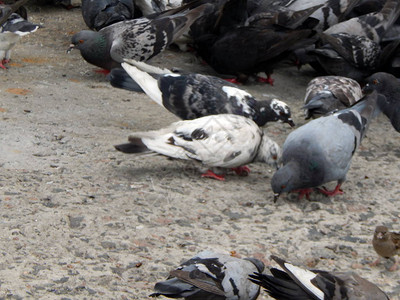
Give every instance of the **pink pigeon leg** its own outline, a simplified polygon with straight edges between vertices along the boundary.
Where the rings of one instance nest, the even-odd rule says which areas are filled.
[[[251,171],[249,167],[245,166],[239,166],[241,167],[232,168],[232,169],[237,175],[242,176],[247,176],[249,175]]]

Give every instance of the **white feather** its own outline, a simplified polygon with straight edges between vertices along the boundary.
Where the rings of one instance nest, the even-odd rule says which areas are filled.
[[[323,300],[324,298],[324,293],[314,285],[310,282],[318,275],[306,269],[303,269],[288,263],[284,263],[284,265],[301,283],[305,288],[311,292],[320,299]]]
[[[142,71],[137,68],[136,67],[124,62],[121,65],[133,80],[136,81],[148,96],[159,105],[163,106],[162,98],[162,94],[158,86],[158,81],[150,75],[147,73]]]

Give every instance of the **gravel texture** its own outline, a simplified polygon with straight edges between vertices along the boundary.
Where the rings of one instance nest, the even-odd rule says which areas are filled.
[[[201,178],[199,166],[194,163],[166,159],[160,156],[136,157],[117,152],[112,145],[125,142],[130,132],[161,128],[176,120],[174,116],[151,101],[145,95],[112,88],[101,74],[93,72],[95,68],[84,61],[78,51],[65,54],[72,34],[86,28],[79,9],[66,10],[61,7],[29,6],[30,20],[45,25],[39,31],[26,37],[15,47],[9,69],[0,71],[0,299],[147,299],[155,282],[164,279],[172,269],[201,250],[212,249],[228,253],[234,250],[239,257],[253,256],[270,265],[269,254],[275,254],[301,266],[329,270],[354,270],[364,277],[376,283],[394,299],[400,299],[400,273],[387,271],[392,262],[386,260],[374,268],[368,265],[378,257],[372,247],[371,240],[375,226],[382,224],[400,232],[400,208],[398,203],[400,195],[400,137],[383,115],[373,122],[354,160],[343,187],[345,194],[331,198],[313,194],[311,200],[298,200],[295,194],[281,197],[275,205],[269,182],[273,172],[267,165],[251,164],[252,172],[248,177],[228,176],[225,182]],[[301,108],[306,85],[317,74],[308,68],[281,67],[274,73],[275,86],[253,83],[243,87],[259,98],[275,96],[290,104],[297,126],[305,123]],[[152,64],[206,73],[212,72],[191,54],[169,50],[153,59]],[[269,135],[281,145],[291,129],[287,124],[268,124]],[[269,299],[264,291],[258,299]]]

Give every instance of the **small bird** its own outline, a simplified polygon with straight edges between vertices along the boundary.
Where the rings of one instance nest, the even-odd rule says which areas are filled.
[[[369,93],[374,90],[375,90],[382,96],[378,104],[381,110],[390,120],[392,125],[396,131],[400,132],[400,80],[391,74],[383,72],[379,72],[372,75],[366,79],[366,84],[363,89],[364,93]]]
[[[217,77],[193,73],[184,75],[173,73],[161,74],[156,78],[141,70],[133,65],[126,63],[122,63],[122,66],[133,80],[140,86],[151,99],[185,121],[209,115],[220,114],[235,114],[244,116],[250,118],[260,126],[272,121],[279,121],[287,123],[292,127],[295,125],[292,119],[289,106],[285,103],[276,99],[257,101],[252,95],[235,85]],[[144,63],[129,61],[139,67]]]
[[[337,187],[332,191],[324,189],[316,189],[329,197],[343,193],[340,188],[350,167],[353,155],[362,141],[371,120],[380,112],[377,103],[379,96],[375,90],[351,107],[311,121],[291,132],[288,136],[283,146],[282,161],[283,166],[276,171],[271,180],[271,184],[276,201],[282,192],[299,192],[300,199],[304,194],[308,198],[313,188],[332,181],[337,181]]]
[[[383,226],[377,226],[375,230],[372,242],[374,250],[376,251],[378,255],[387,259],[394,257],[395,263],[390,267],[389,271],[396,271],[398,264],[398,262],[394,256],[400,255],[400,233],[390,232],[387,227]],[[379,258],[370,265],[377,265],[380,261],[380,258]]]
[[[192,9],[187,10],[189,6],[167,11],[151,19],[144,17],[136,19],[118,22],[103,28],[98,32],[87,30],[83,30],[73,35],[68,52],[75,48],[80,50],[82,57],[89,63],[110,71],[112,68],[119,67],[124,58],[134,59],[140,61],[148,60],[161,52],[178,38],[182,33],[186,32],[193,22],[202,15],[208,4],[204,4]]]
[[[305,117],[308,119],[317,115],[323,115],[332,111],[343,109],[352,105],[360,99],[363,95],[361,87],[357,81],[346,77],[338,76],[321,76],[313,79],[308,83],[304,100],[305,104],[302,109],[305,109]]]
[[[149,296],[154,297],[163,296],[171,298],[183,298],[187,300],[203,299],[206,300],[235,300],[239,299],[254,300],[258,297],[260,288],[248,280],[248,274],[255,272],[262,272],[264,269],[264,265],[261,261],[254,258],[246,258],[242,259],[212,251],[207,250],[199,253],[189,260],[183,263],[176,269],[172,271],[166,281],[159,282],[154,285],[155,292]]]
[[[230,168],[240,175],[246,175],[251,171],[244,165],[253,162],[263,162],[277,167],[281,154],[281,150],[277,143],[272,140],[252,120],[242,116],[227,114],[219,114],[186,121],[178,121],[163,129],[145,132],[138,132],[134,133],[129,136],[129,143],[115,146],[116,150],[126,153],[157,153],[169,157],[186,160],[191,160],[199,162],[209,167],[224,168],[220,171],[226,171],[226,168]],[[219,175],[211,170],[201,176],[220,180],[224,180],[224,174]]]
[[[129,20],[134,18],[134,0],[82,0],[82,14],[84,21],[89,28],[98,31],[103,28],[112,24],[125,20]]]
[[[271,259],[278,263],[283,270],[275,268],[270,269],[272,275],[261,274],[260,272],[250,275],[250,281],[263,287],[269,295],[275,299],[283,300],[294,299],[308,300],[323,299],[371,300],[389,300],[389,297],[381,289],[371,282],[361,277],[354,272],[332,272],[317,270],[311,270],[300,268],[275,256],[271,256]]]
[[[2,25],[0,25],[0,68],[6,69],[6,65],[10,60],[11,54],[11,50],[15,45],[21,38],[23,36],[36,31],[40,26],[29,22],[16,13],[12,13]],[[0,5],[0,11],[3,11],[3,7],[7,12],[8,10],[2,5]]]

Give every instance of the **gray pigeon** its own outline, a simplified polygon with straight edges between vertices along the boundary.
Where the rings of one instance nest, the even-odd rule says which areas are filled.
[[[400,80],[394,76],[388,73],[380,72],[372,75],[366,80],[366,84],[363,90],[365,93],[369,93],[375,90],[382,96],[378,104],[381,110],[390,120],[392,125],[396,131],[400,132]]]
[[[10,61],[11,54],[11,50],[15,45],[21,38],[21,37],[26,35],[37,30],[40,26],[29,22],[16,13],[12,13],[2,25],[0,25],[0,68],[7,69],[4,65]],[[9,11],[6,6],[0,5],[0,11],[3,11],[3,8],[5,8],[5,14]]]
[[[186,6],[175,10],[167,11],[154,18],[150,19],[145,17],[131,20],[118,22],[104,28],[97,32],[88,30],[84,30],[79,32],[72,37],[71,43],[68,52],[74,48],[79,49],[83,58],[88,62],[104,69],[111,70],[112,68],[119,67],[124,58],[128,58],[143,61],[150,59],[168,47],[176,39],[190,27],[203,13],[208,4],[204,4],[192,9],[188,10]]]
[[[358,82],[352,79],[340,76],[321,76],[313,79],[309,82],[306,90],[306,94],[304,99],[305,105],[302,109],[305,109],[305,117],[308,119],[317,115],[323,115],[332,111],[343,109],[352,105],[360,99],[363,95],[362,90]]]
[[[260,261],[254,258],[249,258],[241,259],[228,255],[205,250],[201,252],[189,260],[183,263],[176,269],[170,272],[168,280],[156,283],[155,288],[155,292],[149,296],[153,297],[157,297],[161,295],[170,298],[183,298],[187,300],[235,300],[239,299],[250,300],[256,300],[259,294],[259,286],[253,283],[248,280],[248,274],[255,272],[262,272],[264,269],[264,264]]]
[[[340,187],[345,180],[346,176],[351,164],[351,159],[361,142],[372,118],[376,116],[380,111],[377,105],[378,98],[382,97],[375,92],[368,95],[351,107],[337,112],[336,113],[313,120],[293,131],[289,134],[283,146],[282,162],[283,166],[275,172],[271,180],[271,185],[275,196],[274,200],[276,201],[281,193],[286,192],[299,192],[301,198],[304,194],[308,197],[313,188],[332,181],[337,181],[337,186],[333,191],[329,191],[324,188],[318,190],[326,195],[331,196],[342,194]]]
[[[317,270],[309,270],[298,267],[275,256],[270,257],[277,262],[283,270],[275,268],[270,269],[272,275],[261,274],[260,272],[250,275],[250,280],[255,283],[263,287],[271,297],[281,300],[297,299],[302,300],[331,299],[336,300],[344,299],[351,300],[389,300],[389,297],[378,287],[373,283],[361,277],[354,272],[332,272]]]
[[[289,106],[285,103],[276,99],[257,101],[252,95],[235,85],[217,77],[193,73],[184,75],[173,73],[159,75],[157,79],[147,73],[132,65],[124,62],[122,66],[137,84],[138,83],[148,96],[154,101],[182,119],[187,120],[215,114],[235,114],[244,116],[250,118],[260,126],[272,121],[280,121],[288,123],[292,128],[294,125]],[[139,66],[136,62],[129,61]]]
[[[248,175],[249,169],[243,165],[253,162],[264,162],[275,166],[276,168],[281,155],[280,147],[261,130],[258,125],[248,118],[241,116],[229,114],[218,114],[191,120],[175,122],[166,128],[158,130],[146,132],[138,132],[134,133],[129,136],[129,143],[115,146],[116,149],[125,153],[157,153],[169,157],[200,162],[209,167],[226,169],[230,168],[240,175]],[[219,175],[210,170],[201,176],[220,180],[224,180],[224,174]]]
[[[87,26],[91,29],[98,31],[103,28],[112,24],[125,20],[129,20],[134,18],[134,0],[82,0],[82,15],[85,22]]]

